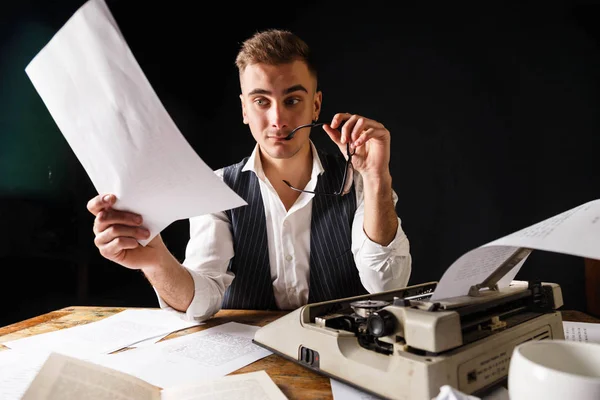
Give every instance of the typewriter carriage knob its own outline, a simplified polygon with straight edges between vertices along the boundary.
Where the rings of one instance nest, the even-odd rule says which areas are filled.
[[[395,317],[391,312],[384,310],[380,310],[369,315],[367,322],[367,329],[368,333],[377,338],[381,337],[386,336],[394,332],[396,323]]]

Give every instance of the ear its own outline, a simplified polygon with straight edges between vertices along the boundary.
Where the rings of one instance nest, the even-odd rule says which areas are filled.
[[[243,94],[240,94],[240,98],[242,109],[243,122],[244,124],[248,124],[248,121],[246,113],[245,103],[244,99]]]
[[[322,93],[321,91],[317,91],[314,96],[313,107],[313,112],[312,119],[313,121],[317,121],[319,117],[321,111],[322,97]]]

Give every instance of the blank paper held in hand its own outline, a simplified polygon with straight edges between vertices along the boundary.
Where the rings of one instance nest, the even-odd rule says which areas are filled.
[[[246,205],[245,201],[220,180],[191,147],[166,111],[134,57],[104,0],[90,0],[77,10],[74,14],[27,66],[25,70],[60,130],[84,168],[98,192],[115,194],[118,200],[113,208],[141,214],[151,237],[140,242],[143,246],[174,221],[208,213],[221,211]]]

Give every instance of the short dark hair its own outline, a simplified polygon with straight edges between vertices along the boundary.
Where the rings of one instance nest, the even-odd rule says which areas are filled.
[[[243,42],[236,58],[235,63],[241,75],[246,67],[251,64],[262,63],[270,65],[286,64],[297,60],[304,61],[307,65],[310,72],[317,78],[317,70],[309,47],[305,41],[290,31],[277,29],[272,29],[255,33],[252,37]]]

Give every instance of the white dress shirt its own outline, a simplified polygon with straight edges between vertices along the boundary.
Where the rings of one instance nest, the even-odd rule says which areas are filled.
[[[286,210],[277,193],[264,173],[257,144],[243,170],[255,173],[258,178],[265,212],[271,277],[276,304],[280,309],[291,310],[308,303],[309,277],[310,234],[313,194],[302,193],[290,209]],[[235,278],[228,268],[230,260],[234,255],[231,223],[224,211],[190,218],[190,239],[187,245],[183,266],[188,269],[194,281],[195,289],[194,298],[185,313],[174,310],[158,295],[160,307],[179,313],[183,319],[201,321],[207,319],[220,310],[224,292]],[[352,226],[352,250],[361,281],[366,290],[371,293],[406,287],[410,276],[412,263],[408,240],[401,227],[400,219],[395,237],[387,247],[369,240],[363,229],[364,207],[362,177],[355,171],[354,178],[357,201],[357,207]],[[324,171],[315,147],[311,141],[313,160],[311,178],[304,190],[315,190],[318,176]],[[223,179],[223,168],[214,172]],[[399,200],[397,194],[393,192],[394,204]]]

